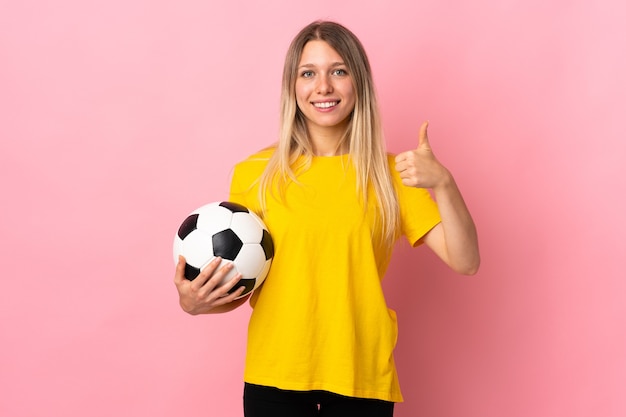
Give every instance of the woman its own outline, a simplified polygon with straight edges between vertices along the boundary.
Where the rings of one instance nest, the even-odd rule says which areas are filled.
[[[275,255],[269,276],[249,300],[253,310],[250,320],[245,374],[244,404],[245,416],[392,416],[394,403],[402,400],[393,357],[397,333],[395,313],[386,306],[381,284],[395,240],[403,233],[413,246],[425,244],[456,272],[474,275],[480,263],[475,226],[451,174],[433,155],[427,138],[427,122],[421,126],[417,148],[392,157],[385,152],[370,66],[363,47],[355,35],[338,23],[317,21],[307,26],[294,38],[287,54],[283,74],[281,108],[281,131],[278,143],[236,165],[229,198],[246,206],[262,216],[274,238]],[[248,297],[237,299],[243,289],[227,293],[237,286],[237,279],[218,289],[216,285],[231,267],[220,267],[217,259],[192,282],[183,278],[184,261],[180,259],[175,278],[182,308],[191,314],[226,312],[240,306]]]

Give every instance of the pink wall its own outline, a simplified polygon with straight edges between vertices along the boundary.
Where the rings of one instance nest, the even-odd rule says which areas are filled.
[[[429,118],[431,142],[438,156],[456,175],[479,226],[483,260],[481,272],[473,278],[455,276],[424,250],[412,251],[400,244],[385,284],[391,306],[398,311],[401,331],[397,355],[406,402],[397,407],[397,416],[536,417],[626,416],[626,315],[624,190],[626,89],[625,8],[620,1],[426,1],[397,3],[356,1],[303,3],[279,0],[246,4],[232,2],[125,0],[94,1],[4,2],[0,8],[0,159],[2,202],[0,251],[4,276],[0,298],[0,415],[15,417],[58,416],[240,416],[242,360],[249,307],[218,317],[190,317],[180,311],[172,280],[171,240],[182,215],[201,204],[226,197],[231,165],[275,139],[280,73],[287,44],[299,28],[317,17],[342,21],[362,38],[373,63],[391,150],[397,152],[415,145],[418,123]]]

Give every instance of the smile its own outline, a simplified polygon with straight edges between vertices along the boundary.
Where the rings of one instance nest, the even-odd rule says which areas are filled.
[[[312,104],[317,108],[325,109],[330,108],[335,106],[340,102],[336,101],[331,101],[327,102],[316,102]]]

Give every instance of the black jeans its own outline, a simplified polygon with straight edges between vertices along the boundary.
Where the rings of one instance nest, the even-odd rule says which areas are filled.
[[[394,403],[380,400],[348,397],[324,391],[291,391],[246,383],[244,387],[244,417],[350,417],[354,416],[363,417],[393,417]]]

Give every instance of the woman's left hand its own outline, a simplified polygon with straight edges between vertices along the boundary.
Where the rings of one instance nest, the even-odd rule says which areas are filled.
[[[421,188],[429,188],[433,189],[446,183],[450,178],[450,173],[436,158],[431,148],[427,135],[428,122],[424,122],[420,128],[418,146],[416,149],[400,153],[395,157],[395,169],[399,172],[403,185]]]

